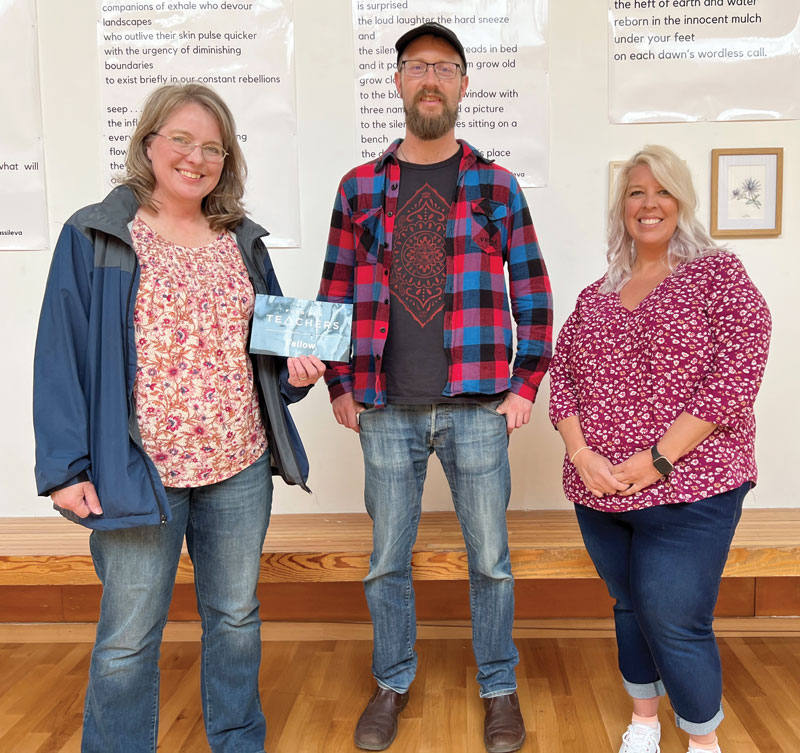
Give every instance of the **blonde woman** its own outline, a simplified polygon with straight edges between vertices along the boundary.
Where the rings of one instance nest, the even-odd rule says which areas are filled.
[[[586,547],[616,603],[614,609],[620,672],[633,706],[632,720],[623,736],[620,753],[659,753],[660,728],[657,715],[660,696],[668,693],[679,727],[689,733],[689,752],[720,751],[715,731],[723,717],[721,669],[712,623],[721,575],[746,494],[756,481],[754,403],[767,358],[772,319],[764,301],[735,255],[716,246],[695,217],[696,199],[688,169],[678,156],[662,146],[648,146],[631,158],[622,170],[610,214],[607,273],[580,293],[575,309],[561,330],[551,368],[550,417],[566,444],[563,479],[566,496],[574,503]]]

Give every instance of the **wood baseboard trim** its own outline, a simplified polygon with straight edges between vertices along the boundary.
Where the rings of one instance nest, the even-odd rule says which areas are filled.
[[[263,622],[261,632],[263,641],[287,641],[372,640],[372,625],[366,622]],[[0,643],[91,643],[95,639],[96,623],[0,623]],[[515,624],[514,633],[516,638],[550,638],[613,637],[613,622],[610,618],[594,619],[567,619],[520,620]],[[715,621],[715,631],[718,637],[795,637],[800,636],[800,617],[746,617],[742,618],[720,618]],[[463,621],[419,622],[417,636],[421,639],[471,639],[470,622]],[[164,642],[199,641],[201,631],[200,622],[169,622],[164,630]]]

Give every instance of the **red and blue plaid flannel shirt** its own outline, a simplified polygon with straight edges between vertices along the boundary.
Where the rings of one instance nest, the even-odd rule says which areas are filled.
[[[552,310],[550,284],[525,198],[513,174],[489,161],[467,143],[460,140],[463,148],[456,193],[446,224],[447,246],[444,329],[444,348],[449,360],[448,380],[442,394],[447,397],[465,393],[496,394],[509,390],[533,401],[551,358]],[[389,326],[389,277],[392,260],[392,232],[397,209],[400,169],[395,153],[399,139],[378,159],[353,169],[342,179],[335,202],[318,300],[353,304],[353,353],[350,363],[332,364],[325,374],[331,400],[347,392],[353,392],[355,401],[381,406],[386,404],[386,385],[381,363]],[[507,263],[512,311],[517,327],[517,352],[512,374],[508,372],[513,353],[513,333],[504,270]]]

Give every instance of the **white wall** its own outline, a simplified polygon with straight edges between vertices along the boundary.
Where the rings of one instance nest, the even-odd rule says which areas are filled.
[[[691,167],[702,203],[701,218],[708,221],[711,148],[781,146],[785,148],[783,237],[732,242],[771,307],[775,323],[770,361],[757,406],[760,482],[747,504],[763,507],[800,505],[793,492],[797,450],[794,428],[800,424],[800,401],[796,396],[800,324],[792,300],[800,275],[800,226],[795,209],[800,191],[800,121],[679,124],[610,125],[607,118],[606,5],[600,1],[554,0],[550,12],[551,131],[549,187],[526,191],[553,284],[557,329],[572,309],[578,290],[603,273],[608,160],[625,159],[644,143],[663,143],[675,149]],[[340,176],[356,163],[350,4],[348,0],[296,0],[296,55],[302,248],[273,251],[274,262],[286,294],[312,298],[316,294],[334,193]],[[98,140],[95,3],[91,0],[38,0],[42,89],[50,231],[54,243],[62,222],[77,208],[103,196]],[[33,438],[31,424],[31,363],[37,316],[49,262],[49,252],[0,253],[0,351],[3,355],[0,382],[4,431],[0,435],[0,516],[53,515],[48,501],[37,499],[33,481]],[[275,512],[349,512],[362,510],[363,471],[357,435],[340,428],[331,415],[325,387],[317,387],[294,411],[310,457],[312,497],[278,483],[275,496]],[[567,508],[560,485],[561,442],[546,420],[546,381],[530,424],[511,438],[513,508]],[[449,492],[436,460],[431,462],[425,497],[426,509],[448,508]],[[271,169],[269,165],[250,164],[251,172]],[[269,227],[270,217],[255,218]]]

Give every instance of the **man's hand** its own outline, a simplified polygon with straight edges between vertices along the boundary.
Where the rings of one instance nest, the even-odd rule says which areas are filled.
[[[508,392],[503,401],[496,409],[498,413],[502,414],[506,417],[507,427],[507,433],[510,435],[514,429],[519,428],[529,422],[531,414],[533,402],[514,393]]]
[[[91,513],[99,515],[103,512],[93,483],[87,481],[78,483],[58,490],[51,494],[51,498],[55,505],[63,509],[71,511],[82,518],[86,518]]]
[[[337,422],[343,426],[359,433],[358,414],[365,410],[365,406],[355,401],[351,392],[347,392],[332,400],[332,409]]]
[[[326,369],[325,364],[315,356],[309,355],[310,356],[290,357],[286,360],[289,374],[288,383],[295,387],[307,387],[311,386],[322,376]]]
[[[625,491],[620,492],[620,496],[629,496],[651,485],[661,479],[661,475],[653,464],[651,450],[644,450],[633,455],[623,462],[611,468],[611,472],[618,481],[624,483],[628,487]]]

